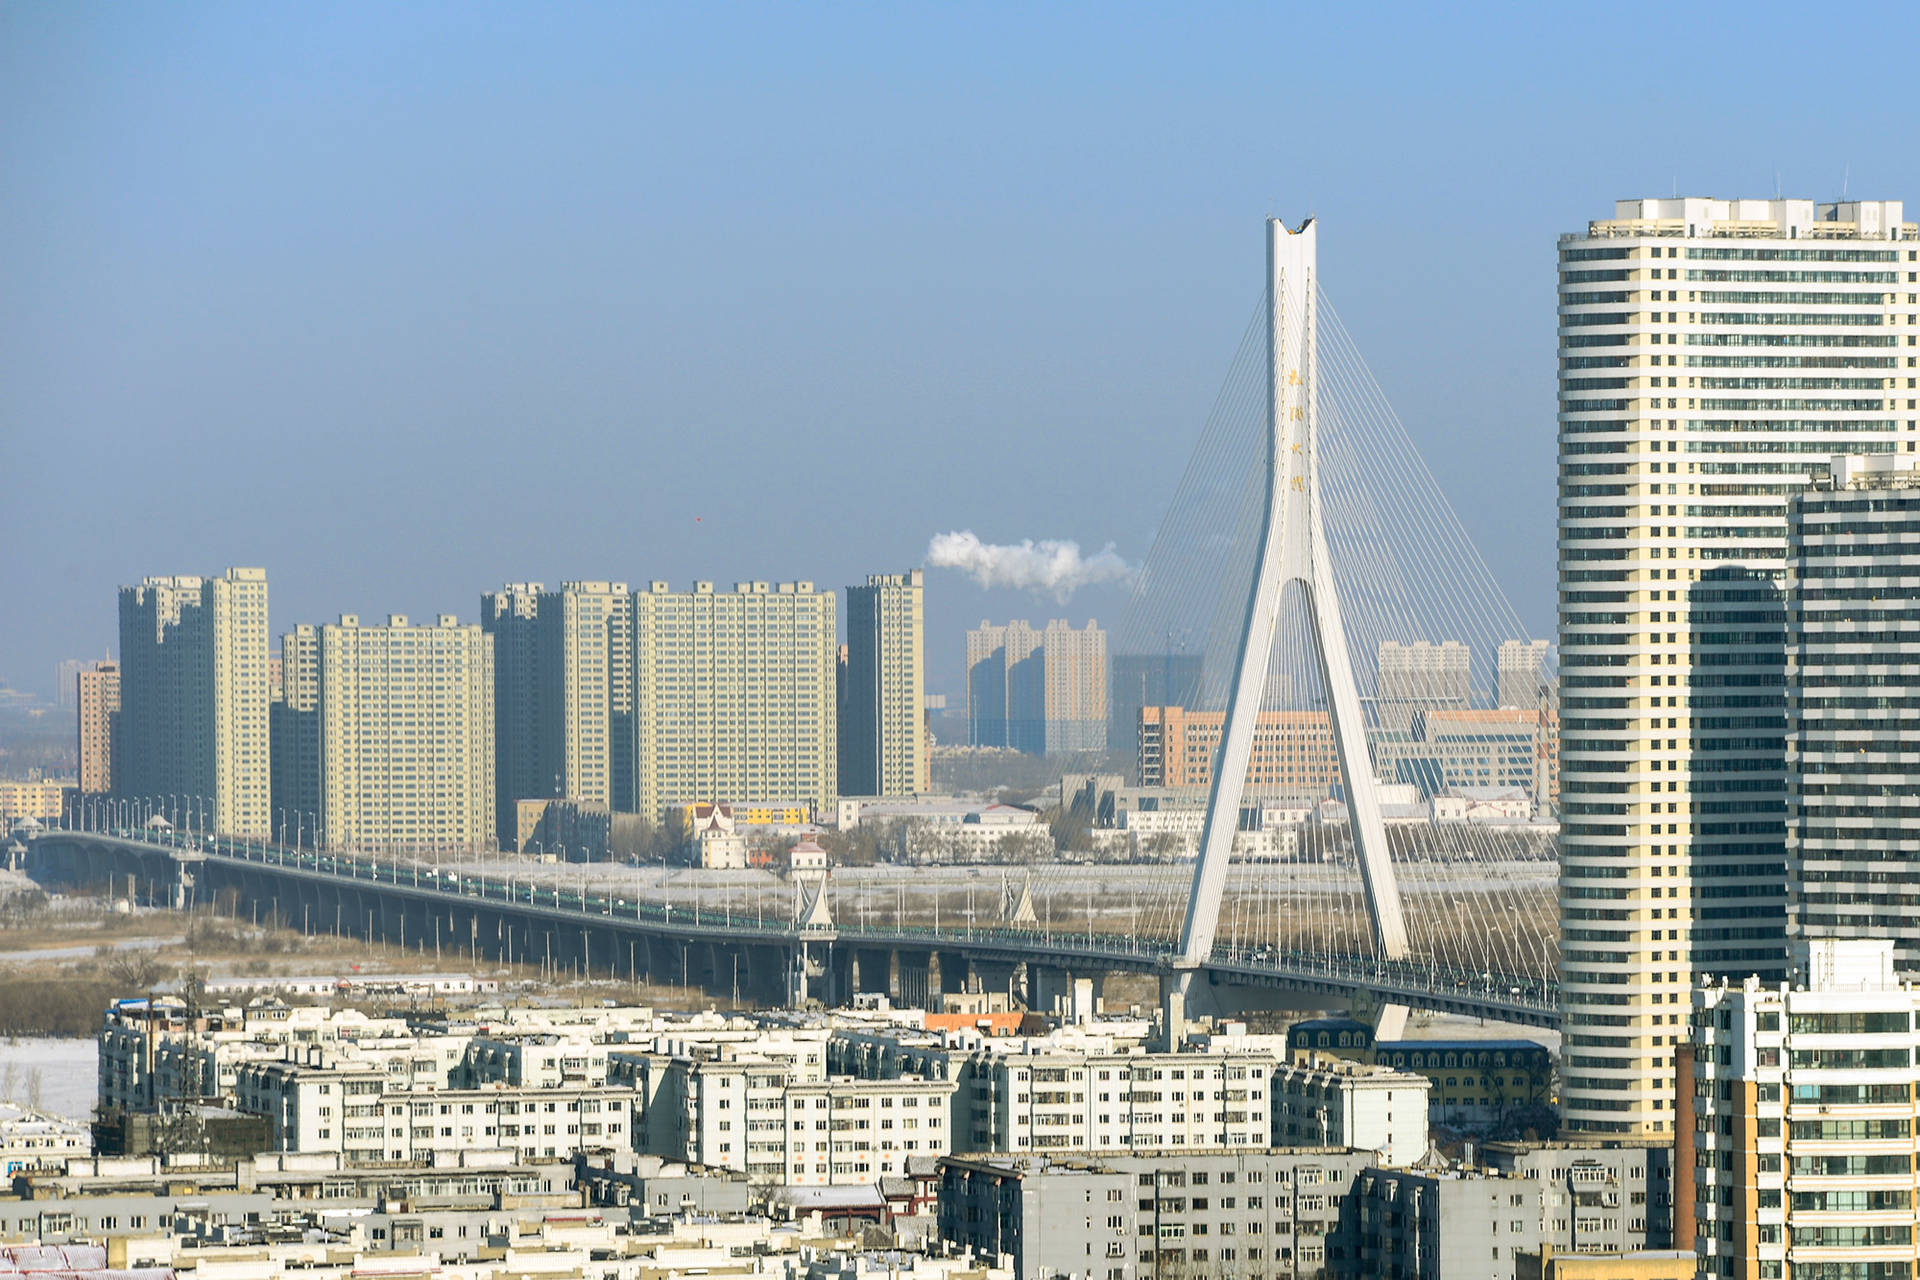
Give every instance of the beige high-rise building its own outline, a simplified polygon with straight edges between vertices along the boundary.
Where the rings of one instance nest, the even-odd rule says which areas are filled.
[[[103,794],[111,791],[113,786],[114,731],[121,707],[121,680],[119,664],[109,660],[96,663],[75,673],[74,703],[77,717],[78,789],[83,794]]]
[[[1106,632],[1091,621],[1079,631],[1063,620],[1054,620],[1038,631],[1018,618],[1001,627],[985,622],[967,635],[967,684],[970,743],[977,746],[1006,746],[1031,754],[1048,755],[1103,751],[1107,746],[1107,711],[1110,688]]]
[[[1498,705],[1503,708],[1535,709],[1540,708],[1543,698],[1554,689],[1546,666],[1550,651],[1550,642],[1543,640],[1509,640],[1501,643],[1498,650]]]
[[[825,806],[836,797],[836,599],[832,591],[816,591],[812,582],[738,583],[732,591],[716,591],[712,582],[697,582],[691,592],[674,592],[662,581],[633,594],[633,703],[638,811],[657,820],[672,804],[701,800],[736,802],[795,800]]]
[[[634,809],[633,722],[633,653],[631,597],[626,583],[602,581],[563,582],[558,592],[539,592],[536,615],[538,679],[535,785],[542,787],[538,795],[602,804],[623,812]]]
[[[508,583],[498,591],[482,594],[480,624],[493,640],[496,834],[503,847],[516,846],[525,834],[518,832],[518,803],[523,800],[549,800],[555,792],[552,771],[542,776],[543,755],[540,745],[540,662],[539,601],[545,587],[539,582]]]
[[[270,783],[267,578],[264,568],[231,568],[219,577],[152,577],[120,590],[121,706],[114,784],[116,794],[175,806],[202,805],[216,832],[264,837],[269,831]]]
[[[443,614],[432,626],[414,625],[403,615],[392,615],[384,626],[362,625],[355,615],[343,615],[337,625],[300,628],[282,644],[287,706],[293,710],[312,707],[314,766],[292,782],[295,795],[316,795],[321,841],[332,848],[390,848],[415,851],[479,849],[494,843],[495,818],[491,639],[480,627]]]
[[[870,575],[865,586],[847,587],[847,633],[844,708],[838,729],[840,754],[839,789],[849,795],[910,795],[930,790],[925,712],[923,571],[915,569],[903,574]]]
[[[1455,640],[1436,645],[1424,640],[1408,644],[1387,640],[1378,646],[1376,695],[1381,729],[1394,733],[1408,733],[1417,717],[1429,710],[1465,709],[1470,704],[1471,648]]]
[[[1562,857],[1560,889],[1564,1116],[1568,1128],[1597,1134],[1664,1134],[1674,1132],[1673,1057],[1687,1030],[1689,989],[1703,976],[1785,978],[1786,612],[1780,587],[1786,562],[1788,501],[1841,454],[1909,454],[1917,445],[1920,234],[1898,202],[1688,199],[1633,199],[1559,243],[1559,642]]]

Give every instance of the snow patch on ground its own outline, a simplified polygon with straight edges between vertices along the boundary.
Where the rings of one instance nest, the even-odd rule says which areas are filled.
[[[96,1095],[98,1071],[96,1042],[89,1038],[20,1037],[0,1039],[0,1099],[32,1106],[84,1124],[90,1119]]]

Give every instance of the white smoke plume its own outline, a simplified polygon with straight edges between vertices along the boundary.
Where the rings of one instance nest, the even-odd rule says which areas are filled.
[[[1048,596],[1063,603],[1079,588],[1093,584],[1129,581],[1138,570],[1118,554],[1111,543],[1091,555],[1083,555],[1079,543],[1071,540],[1028,540],[1008,545],[983,543],[970,529],[934,535],[928,547],[927,560],[934,567],[958,569],[970,575],[981,588],[1010,588]]]

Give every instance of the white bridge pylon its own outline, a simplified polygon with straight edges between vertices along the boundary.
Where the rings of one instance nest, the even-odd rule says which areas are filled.
[[[1191,972],[1211,956],[1284,590],[1291,584],[1303,593],[1307,626],[1331,714],[1332,728],[1377,954],[1384,959],[1404,959],[1410,950],[1401,899],[1393,875],[1363,714],[1356,687],[1324,531],[1317,470],[1316,228],[1311,218],[1292,233],[1277,219],[1267,220],[1269,379],[1264,525],[1260,531],[1258,564],[1252,585],[1175,968]]]

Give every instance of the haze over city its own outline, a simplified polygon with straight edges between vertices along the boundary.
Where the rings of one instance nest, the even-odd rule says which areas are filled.
[[[1320,219],[1325,286],[1518,610],[1537,635],[1552,623],[1552,240],[1630,194],[1904,193],[1920,169],[1899,111],[1824,105],[1818,31],[1785,39],[1766,5],[1729,24],[1705,11],[1610,9],[1607,29],[1647,34],[1603,55],[1589,13],[1216,10],[1209,21],[1147,7],[744,10],[431,6],[313,11],[213,5],[184,8],[9,6],[0,16],[0,150],[9,157],[0,230],[0,467],[10,479],[0,531],[11,608],[0,621],[0,676],[21,690],[50,693],[55,663],[115,646],[114,588],[147,574],[259,563],[273,574],[272,631],[346,612],[473,615],[479,593],[509,579],[813,579],[832,585],[926,563],[933,536],[968,529],[990,544],[1063,539],[1135,564],[1144,554],[1259,292],[1259,218]],[[929,689],[958,693],[961,630],[984,616],[1118,620],[1120,578],[1074,594],[985,591],[961,571],[936,570],[927,588]],[[1905,42],[1865,39],[1846,48],[1850,83],[1902,84]]]

